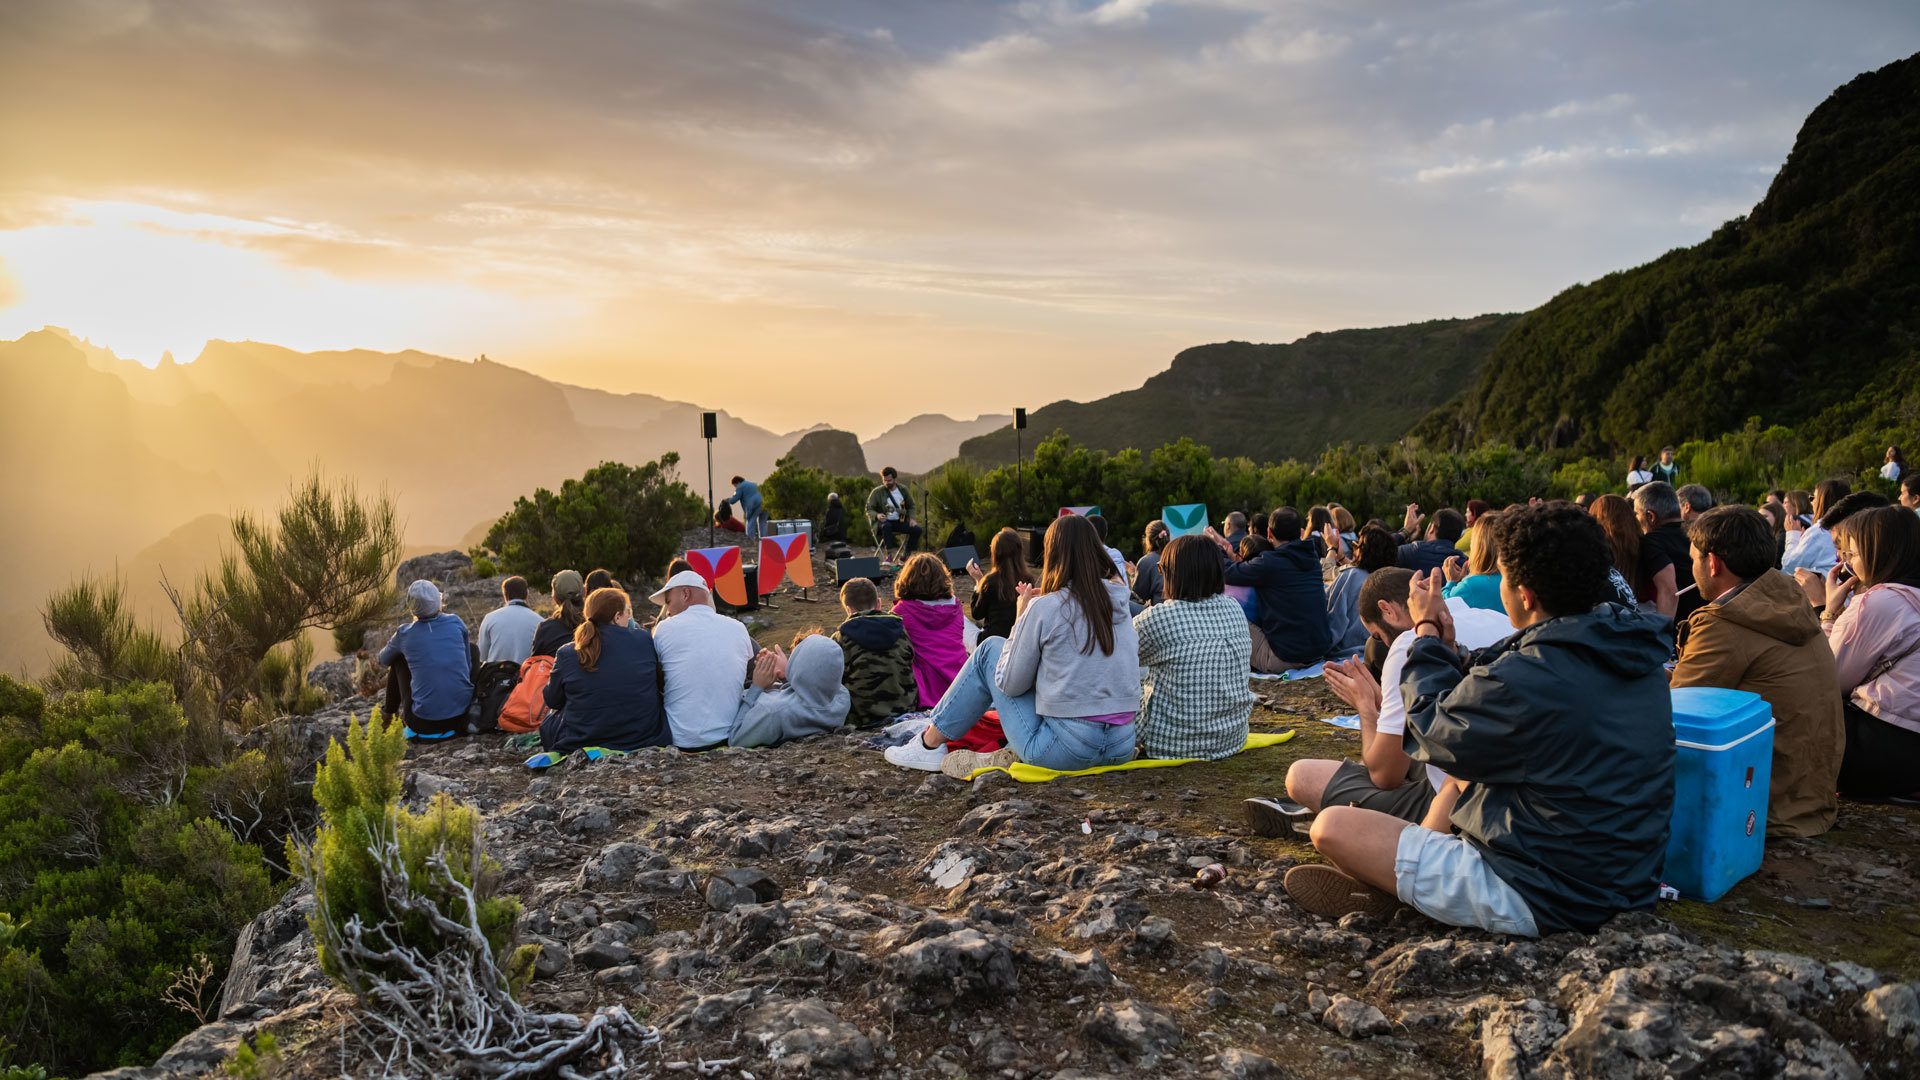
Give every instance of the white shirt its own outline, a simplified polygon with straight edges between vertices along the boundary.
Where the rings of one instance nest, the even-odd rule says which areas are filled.
[[[688,749],[702,748],[727,740],[743,694],[748,667],[754,655],[753,641],[744,625],[704,604],[695,604],[661,622],[652,634],[665,679],[664,706],[675,746]]]
[[[484,617],[477,634],[477,646],[482,663],[506,661],[522,664],[530,655],[535,633],[544,618],[521,600],[510,600],[504,605]]]
[[[1901,479],[1901,467],[1897,462],[1887,461],[1880,471],[1880,475],[1883,479],[1896,482]]]
[[[1787,545],[1781,559],[1781,570],[1790,576],[1796,568],[1805,568],[1823,575],[1838,563],[1838,554],[1830,532],[1815,523],[1796,533],[1789,532]]]
[[[1412,629],[1397,636],[1390,646],[1382,665],[1381,677],[1382,697],[1376,728],[1379,735],[1399,738],[1404,735],[1407,718],[1406,702],[1400,688],[1405,666],[1415,634]],[[1469,650],[1487,647],[1516,632],[1506,613],[1472,607],[1457,598],[1448,598],[1446,602],[1454,623],[1456,642]],[[1429,764],[1426,768],[1429,782],[1437,792],[1447,779],[1445,772]]]
[[[1648,483],[1653,480],[1652,472],[1645,470],[1635,470],[1628,473],[1626,482],[1630,488]]]

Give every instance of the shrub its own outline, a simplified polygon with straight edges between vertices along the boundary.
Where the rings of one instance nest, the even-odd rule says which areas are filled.
[[[774,470],[759,484],[764,506],[772,518],[811,520],[817,528],[825,516],[829,493],[839,493],[847,516],[848,541],[854,545],[873,544],[873,533],[864,511],[864,501],[876,482],[871,476],[834,475],[821,468],[801,465],[792,455],[779,459]],[[925,524],[924,510],[916,505],[916,513]]]
[[[487,579],[497,576],[500,572],[498,565],[489,556],[482,555],[473,557],[472,572],[476,579]]]
[[[53,669],[46,682],[55,689],[118,686],[141,681],[164,682],[183,692],[186,680],[178,651],[153,631],[137,625],[124,579],[117,577],[86,577],[52,594],[42,607],[42,620],[48,636],[68,651],[69,657]]]
[[[201,954],[212,959],[214,978],[222,976],[239,930],[274,897],[260,852],[202,813],[217,786],[230,780],[226,763],[203,759],[169,687],[153,683],[71,692],[50,701],[0,675],[0,702],[10,714],[0,721],[0,911],[10,912],[8,944],[0,947],[0,1036],[18,1045],[17,1055],[67,1073],[150,1061],[193,1025],[191,1017],[165,1004],[167,991]]]
[[[506,946],[519,911],[518,900],[494,895],[499,868],[481,849],[477,812],[440,794],[423,815],[399,807],[401,780],[398,764],[407,751],[403,722],[397,717],[386,723],[376,709],[363,726],[350,720],[345,746],[334,741],[316,772],[314,798],[322,819],[310,850],[290,838],[286,846],[291,868],[313,886],[317,908],[310,921],[324,971],[341,986],[364,997],[370,987],[366,975],[388,976],[396,973],[383,967],[371,972],[342,960],[343,935],[356,920],[366,935],[360,944],[380,953],[405,945],[430,956],[448,947],[445,929],[419,911],[396,910],[379,856],[383,849],[393,850],[411,888],[425,897],[449,919],[464,923],[468,895],[478,910],[471,913],[496,956]],[[434,855],[443,856],[451,882],[438,882],[427,864]]]
[[[610,462],[596,466],[580,478],[564,482],[558,494],[541,487],[529,498],[523,497],[489,528],[483,547],[499,554],[499,565],[533,580],[544,580],[562,569],[606,568],[626,582],[658,574],[678,548],[683,533],[706,520],[706,503],[675,476],[679,455],[670,452],[658,460],[637,467]]]

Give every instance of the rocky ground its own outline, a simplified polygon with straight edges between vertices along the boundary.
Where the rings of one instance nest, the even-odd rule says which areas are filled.
[[[1913,1075],[1920,1056],[1920,938],[1918,809],[1845,804],[1839,828],[1821,839],[1771,844],[1766,867],[1716,904],[1663,903],[1656,914],[1621,918],[1599,933],[1528,941],[1452,929],[1404,910],[1388,924],[1357,916],[1333,924],[1300,911],[1279,886],[1286,868],[1316,857],[1303,841],[1254,838],[1237,814],[1240,797],[1277,790],[1291,759],[1354,753],[1358,736],[1316,722],[1340,709],[1319,681],[1259,684],[1256,730],[1298,729],[1294,741],[1218,763],[1025,785],[995,773],[971,784],[892,768],[855,736],[831,736],[774,749],[686,756],[667,750],[533,773],[494,736],[414,749],[406,763],[413,800],[444,790],[485,810],[488,844],[526,908],[520,935],[542,948],[531,1004],[582,1015],[617,1001],[662,1033],[634,1075],[740,1076],[855,1073],[888,1077],[1092,1077],[1121,1074],[1216,1077],[1856,1077]],[[121,1074],[152,1077],[215,1072],[239,1035],[265,1025],[281,1035],[293,1075],[379,1075],[379,1063],[342,1055],[340,1033],[348,1002],[318,975],[297,891],[259,918],[241,942],[217,1022],[188,1038],[155,1068]],[[751,624],[765,644],[839,617],[831,605],[782,601]],[[294,725],[305,745],[316,749],[372,701],[352,698]],[[1227,870],[1216,889],[1195,888],[1195,871],[1216,862]]]

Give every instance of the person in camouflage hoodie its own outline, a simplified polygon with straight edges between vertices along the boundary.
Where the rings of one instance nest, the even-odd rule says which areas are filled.
[[[913,672],[913,649],[901,617],[879,610],[878,590],[871,580],[857,577],[842,585],[840,598],[848,617],[831,636],[843,649],[845,660],[844,682],[852,698],[846,723],[855,727],[881,726],[918,708],[918,691]]]

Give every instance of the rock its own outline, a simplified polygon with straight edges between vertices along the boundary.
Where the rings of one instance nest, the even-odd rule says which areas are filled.
[[[450,583],[458,576],[471,576],[472,558],[461,551],[446,551],[438,553],[417,556],[403,561],[396,570],[396,585],[403,592],[415,580],[427,580],[443,586]]]
[[[340,701],[358,696],[358,688],[353,679],[354,663],[353,657],[343,657],[315,664],[308,669],[307,682],[323,691],[329,701]]]
[[[763,987],[751,987],[723,993],[700,996],[682,1003],[662,1026],[663,1031],[674,1032],[691,1028],[697,1031],[705,1031],[716,1027],[762,999],[766,991]]]
[[[705,891],[706,904],[715,911],[725,912],[743,904],[763,904],[779,900],[784,893],[778,882],[765,872],[756,868],[741,868],[715,872],[709,879]]]
[[[1886,1037],[1896,1042],[1903,1042],[1910,1053],[1920,1046],[1920,996],[1910,982],[1882,986],[1863,995],[1857,1007]]]
[[[1219,947],[1207,947],[1192,961],[1184,969],[1198,975],[1210,983],[1217,983],[1226,976],[1229,966],[1228,958]]]
[[[1176,939],[1175,928],[1171,920],[1157,916],[1150,916],[1140,921],[1136,928],[1125,940],[1125,949],[1131,955],[1140,955],[1160,952],[1170,947]]]
[[[1097,950],[1090,949],[1078,954],[1055,948],[1048,954],[1051,961],[1072,984],[1103,988],[1114,985],[1115,980],[1108,966]]]
[[[1310,991],[1308,997],[1308,1012],[1317,1022],[1331,1006],[1331,1000],[1324,990],[1314,986]]]
[[[562,827],[576,833],[599,832],[604,831],[612,826],[612,815],[608,808],[596,803],[585,803],[572,806],[562,813],[559,820]]]
[[[1127,999],[1117,1005],[1101,1004],[1081,1029],[1087,1037],[1110,1046],[1132,1058],[1150,1060],[1181,1043],[1182,1031],[1171,1016],[1148,1004]]]
[[[567,971],[571,965],[571,960],[565,948],[559,941],[545,937],[536,937],[533,942],[539,945],[540,951],[535,960],[535,975],[540,978],[552,978]]]
[[[733,960],[743,960],[774,942],[785,937],[792,925],[791,915],[779,901],[765,904],[739,904],[726,911],[709,914],[701,926],[701,938],[716,945],[722,954]]]
[[[913,793],[914,797],[925,798],[943,796],[960,788],[961,782],[942,773],[934,773],[929,775]]]
[[[1220,1054],[1217,1061],[1220,1071],[1227,1080],[1283,1080],[1285,1073],[1279,1064],[1270,1058],[1234,1047]]]
[[[624,841],[609,844],[583,866],[577,880],[578,887],[590,890],[610,890],[626,888],[641,868],[665,867],[669,859],[640,844]]]
[[[740,1018],[741,1032],[764,1049],[769,1059],[782,1070],[803,1073],[825,1070],[854,1072],[870,1069],[874,1062],[873,1043],[855,1027],[844,1022],[818,1000],[811,998],[799,1001],[768,1001]]]
[[[717,965],[713,957],[699,950],[663,948],[648,953],[639,965],[648,977],[658,980],[669,980],[689,978],[703,970]]]
[[[624,964],[631,958],[631,950],[625,943],[612,940],[594,940],[574,949],[571,955],[572,961],[582,967],[596,971]]]
[[[977,806],[967,812],[954,827],[957,834],[974,834],[984,838],[993,836],[1009,823],[1023,816],[1035,813],[1037,809],[1033,803],[1019,799],[1010,799]]]
[[[1537,1059],[1567,1031],[1556,1010],[1535,998],[1519,1002],[1501,1002],[1493,1007],[1482,1027],[1482,1065],[1489,1080],[1525,1080],[1529,1063]]]
[[[1012,952],[1005,941],[968,928],[906,945],[887,958],[882,970],[886,979],[902,989],[910,1003],[943,1007],[963,997],[989,996],[1011,992],[1019,985]]]
[[[421,771],[414,771],[411,776],[413,794],[423,801],[431,801],[440,794],[457,795],[465,791],[465,785],[458,781],[433,773]]]
[[[305,993],[316,997],[325,992],[326,980],[318,968],[318,957],[306,922],[313,910],[312,894],[303,884],[288,891],[277,903],[254,918],[239,934],[214,1016],[228,1019],[263,1011],[261,999],[269,995],[277,999],[277,1008],[286,1007]]]
[[[1392,1025],[1378,1008],[1344,994],[1335,994],[1321,1018],[1321,1024],[1350,1039],[1358,1039],[1388,1034],[1392,1031]]]

